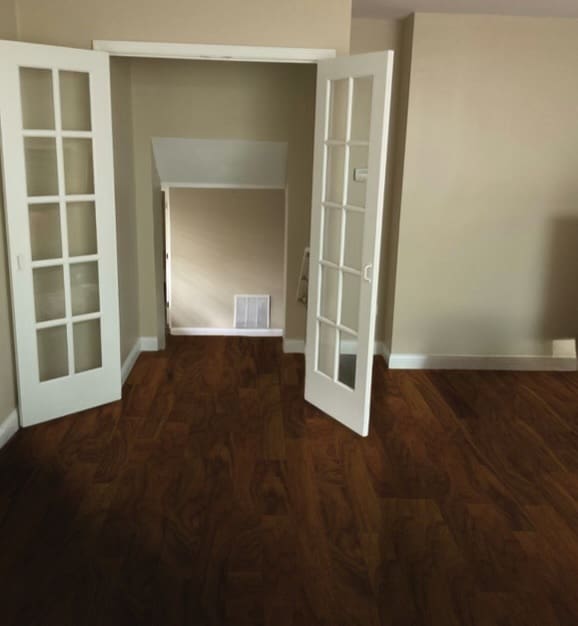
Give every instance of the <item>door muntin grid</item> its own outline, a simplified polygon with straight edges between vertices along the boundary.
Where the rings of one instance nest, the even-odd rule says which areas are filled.
[[[22,138],[25,154],[28,223],[31,246],[31,263],[36,311],[35,324],[39,382],[46,382],[102,367],[101,319],[102,307],[99,273],[99,252],[96,222],[96,198],[94,186],[93,146],[90,73],[86,72],[72,72],[58,69],[21,66],[19,72],[22,118]],[[50,277],[50,282],[42,281],[43,276]],[[56,244],[47,245],[54,237]]]
[[[328,94],[326,122],[324,134],[320,256],[318,264],[318,308],[316,312],[317,334],[314,359],[316,372],[331,379],[350,391],[355,390],[356,384],[359,309],[363,276],[362,251],[366,211],[365,183],[356,183],[354,170],[367,169],[369,156],[372,76],[364,76],[328,81]]]

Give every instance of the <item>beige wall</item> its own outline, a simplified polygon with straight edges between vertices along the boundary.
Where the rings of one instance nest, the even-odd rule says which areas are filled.
[[[351,40],[350,45],[351,54],[359,54],[390,49],[395,51],[388,152],[386,184],[384,200],[384,215],[378,300],[378,307],[376,323],[376,340],[385,342],[386,351],[389,352],[391,344],[391,327],[393,316],[393,299],[395,276],[395,255],[397,230],[394,216],[398,214],[394,193],[400,173],[397,169],[398,144],[401,140],[400,132],[404,110],[400,103],[403,77],[409,74],[407,41],[411,42],[410,26],[411,20],[384,20],[357,18],[352,20]]]
[[[16,378],[13,347],[9,282],[7,259],[6,240],[1,168],[0,161],[0,424],[16,407]],[[16,21],[14,3],[6,0],[0,0],[0,38],[11,39],[16,39]]]
[[[165,290],[164,282],[165,278],[165,211],[164,198],[161,183],[154,159],[151,158],[151,175],[150,182],[153,222],[154,273],[156,279],[154,283],[155,302],[154,300],[156,326],[154,335],[158,338],[158,349],[164,349],[166,338],[166,313]],[[149,150],[152,152],[152,145]]]
[[[0,175],[0,424],[16,407],[16,380],[12,336],[11,311],[8,270],[5,239],[5,223],[2,188]]]
[[[241,3],[234,0],[169,0],[162,2],[155,0],[74,0],[18,0],[20,38],[28,41],[89,48],[93,39],[234,44],[248,45],[335,48],[343,53],[348,51],[351,16],[351,0],[288,0],[273,2],[269,0],[247,0]]]
[[[115,169],[115,192],[117,219],[117,241],[119,276],[119,292],[121,347],[122,360],[125,360],[139,337],[139,308],[136,206],[135,202],[131,83],[130,63],[128,59],[115,58],[111,60],[112,109]]]
[[[222,138],[288,142],[288,289],[286,319],[286,335],[291,338],[303,338],[305,329],[305,308],[295,297],[302,253],[309,240],[315,73],[314,66],[270,64],[134,60],[132,64],[132,87],[136,197],[138,212],[138,236],[140,315],[140,335],[153,336],[159,332],[158,292],[162,282],[162,255],[158,250],[155,258],[154,243],[161,226],[153,224],[159,217],[159,211],[153,210],[151,192],[151,137]]]
[[[415,20],[401,217],[393,341],[393,352],[462,355],[552,355],[552,340],[576,336],[578,332],[578,129],[575,112],[578,99],[578,21],[570,20],[419,14]]]
[[[17,27],[16,6],[15,1],[11,0],[0,0],[0,39],[17,39]]]
[[[172,278],[171,323],[172,327],[234,328],[234,294],[271,294],[271,328],[284,328],[283,260],[284,256],[284,190],[172,189],[170,193],[171,235],[171,274]]]
[[[364,53],[390,49],[398,51],[401,39],[403,20],[381,19],[353,18],[351,24],[350,47],[351,54],[360,54]]]

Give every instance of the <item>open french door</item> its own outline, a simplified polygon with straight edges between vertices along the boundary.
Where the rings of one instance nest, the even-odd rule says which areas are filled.
[[[388,131],[394,52],[380,52],[350,57],[340,57],[318,63],[312,210],[310,268],[307,327],[305,399],[362,436],[368,435],[378,284]]]
[[[23,426],[27,426],[119,399],[121,395],[118,294],[109,62],[105,53],[15,42],[0,41],[0,125],[6,218],[18,378],[20,419]]]

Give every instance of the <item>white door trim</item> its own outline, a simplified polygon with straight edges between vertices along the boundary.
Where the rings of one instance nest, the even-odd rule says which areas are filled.
[[[231,328],[209,328],[173,327],[171,330],[171,335],[180,336],[233,336],[256,337],[283,337],[283,329],[267,328],[269,329],[253,329]]]
[[[19,419],[18,410],[15,409],[3,419],[0,418],[0,449],[7,444],[10,439],[14,436],[19,429]]]
[[[232,184],[224,183],[215,183],[211,184],[207,183],[192,183],[169,182],[163,183],[163,187],[170,188],[180,188],[203,189],[215,189],[224,190],[229,189],[252,190],[282,190],[286,189],[286,185],[264,185],[231,183]]]
[[[451,355],[408,353],[392,353],[389,358],[389,369],[408,370],[437,370],[441,369],[458,370],[526,371],[576,371],[578,363],[576,357],[529,355]]]
[[[305,340],[294,338],[284,338],[283,343],[283,352],[287,354],[305,354],[306,351]],[[374,356],[381,356],[388,362],[389,354],[388,349],[383,341],[374,341]],[[345,347],[343,354],[357,354],[357,346],[349,342]]]
[[[164,208],[165,230],[165,274],[164,278],[166,287],[166,293],[164,306],[165,316],[165,328],[170,328],[170,309],[172,301],[172,247],[170,208],[170,185],[162,184],[161,188],[163,192],[163,196],[165,204]]]
[[[106,52],[113,56],[175,59],[253,62],[286,63],[300,63],[311,64],[319,61],[336,57],[336,49],[272,47],[234,45],[196,44],[133,41],[93,40],[93,50]]]

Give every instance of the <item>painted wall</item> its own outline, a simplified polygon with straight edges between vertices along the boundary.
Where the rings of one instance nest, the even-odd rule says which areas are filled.
[[[0,166],[0,424],[16,407],[16,375],[14,361],[11,315],[11,305],[7,259],[5,224],[1,170]],[[0,4],[0,38],[11,39],[16,39],[16,20],[14,2],[3,0]]]
[[[15,0],[0,0],[0,39],[17,39],[17,29],[16,6]]]
[[[166,312],[165,291],[164,283],[166,254],[165,249],[165,207],[161,181],[152,154],[152,145],[151,147],[150,197],[152,204],[153,225],[154,273],[156,279],[153,284],[154,290],[155,321],[156,327],[151,335],[157,338],[158,350],[164,349],[166,340],[166,321],[165,316]]]
[[[402,32],[403,20],[383,19],[353,18],[351,23],[350,50],[351,54],[359,54],[389,49],[398,50]]]
[[[271,328],[284,328],[284,300],[283,283],[285,196],[283,190],[184,189],[172,189],[170,193],[172,290],[171,327],[220,328],[234,328],[234,294],[271,294]]]
[[[239,3],[233,0],[167,0],[163,3],[156,0],[101,0],[97,2],[90,0],[50,0],[18,0],[18,10],[20,38],[28,41],[89,48],[95,39],[232,44],[248,45],[335,48],[342,52],[348,51],[351,16],[351,0],[292,0],[272,3],[268,0],[248,0]]]
[[[451,355],[553,355],[553,341],[578,336],[578,125],[575,118],[578,99],[578,20],[418,14],[415,19],[401,212],[393,339],[393,352]]]
[[[9,280],[5,238],[5,221],[2,186],[0,183],[0,424],[16,407],[16,378],[13,347],[11,316],[11,302],[9,286]]]
[[[287,180],[288,184],[288,289],[286,301],[286,333],[289,338],[303,338],[305,330],[305,307],[296,301],[295,295],[303,250],[309,240],[315,77],[315,67],[276,64],[143,60],[132,60],[132,89],[136,197],[138,211],[138,244],[140,311],[140,335],[153,337],[160,328],[158,317],[157,295],[162,287],[162,255],[155,251],[154,241],[159,227],[154,226],[158,211],[153,210],[151,195],[151,137],[180,137],[288,142]]]
[[[119,275],[119,295],[121,342],[121,357],[125,360],[139,337],[139,304],[138,279],[137,234],[134,171],[133,136],[132,129],[132,104],[130,64],[129,59],[113,58],[111,64],[112,108],[115,169],[115,193],[117,217],[117,244]]]

